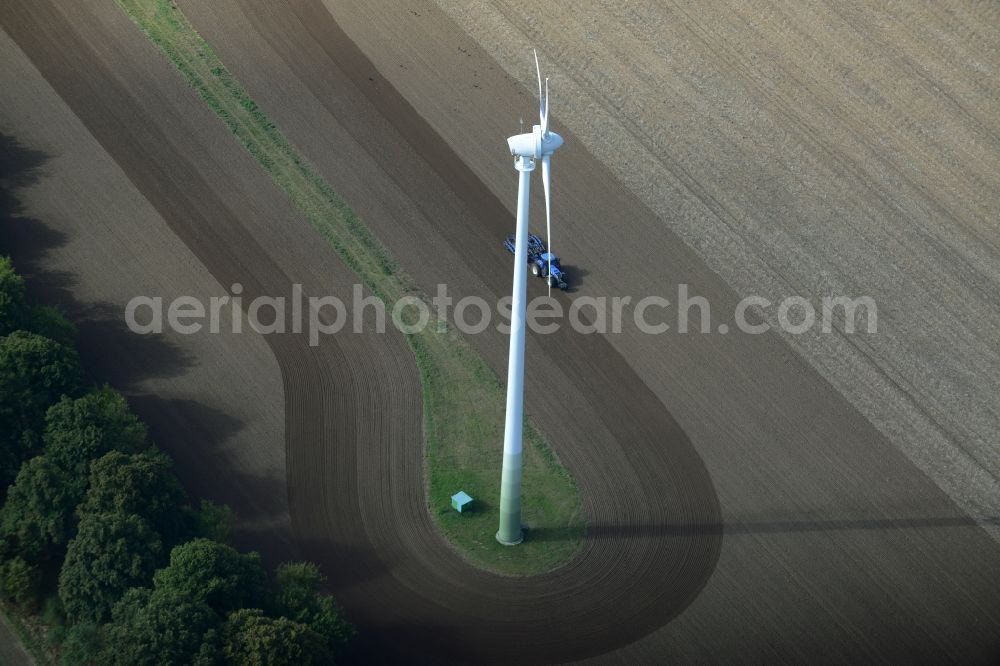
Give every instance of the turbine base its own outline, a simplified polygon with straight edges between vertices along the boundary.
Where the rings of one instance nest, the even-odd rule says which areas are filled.
[[[523,539],[523,530],[519,530],[517,535],[516,540],[506,540],[502,537],[500,532],[498,531],[496,535],[496,538],[499,543],[505,546],[514,546],[522,543]]]

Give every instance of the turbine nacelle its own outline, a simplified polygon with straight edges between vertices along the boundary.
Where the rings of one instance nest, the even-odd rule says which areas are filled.
[[[541,125],[534,125],[531,133],[524,133],[510,137],[507,141],[512,155],[535,159],[539,159],[546,155],[550,155],[563,145],[563,138],[553,131],[543,132]]]

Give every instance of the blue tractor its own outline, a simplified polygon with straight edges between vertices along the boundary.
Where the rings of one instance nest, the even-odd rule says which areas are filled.
[[[528,265],[533,275],[546,278],[548,286],[556,286],[565,291],[569,286],[566,278],[566,274],[562,269],[558,258],[554,254],[549,253],[544,242],[541,238],[533,234],[529,234],[527,243]],[[504,246],[510,253],[515,254],[515,235],[512,234],[505,239]]]

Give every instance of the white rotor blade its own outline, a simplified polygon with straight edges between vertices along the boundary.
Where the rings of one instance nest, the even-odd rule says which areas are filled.
[[[542,133],[545,134],[547,130],[547,79],[545,94],[543,97],[543,89],[542,78],[540,72],[540,68],[537,54],[537,50],[534,50],[534,55],[536,67],[536,72],[538,80],[539,96],[539,124],[542,129]]]
[[[548,133],[549,103],[549,80],[546,76],[545,83],[545,96],[544,113],[542,117],[541,127],[542,135],[547,137]]]
[[[546,230],[549,256],[548,261],[548,270],[547,281],[549,289],[549,294],[551,297],[551,260],[552,252],[551,219],[551,199],[550,186],[551,168],[550,155],[547,154],[542,157],[542,180],[544,192],[546,217]]]

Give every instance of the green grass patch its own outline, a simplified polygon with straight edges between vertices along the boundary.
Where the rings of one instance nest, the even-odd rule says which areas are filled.
[[[428,327],[424,332],[407,337],[422,378],[429,510],[445,535],[468,559],[480,566],[503,573],[524,575],[544,572],[568,560],[579,547],[583,532],[581,505],[576,486],[540,434],[527,423],[524,435],[523,520],[529,527],[524,543],[514,548],[499,546],[494,537],[497,528],[505,394],[495,374],[459,333]],[[411,279],[401,272],[387,251],[332,188],[293,147],[245,91],[171,0],[117,0],[119,5],[172,62],[195,91],[372,292],[389,304],[408,294],[428,300]],[[463,489],[477,500],[472,511],[460,515],[450,508],[450,495]]]

